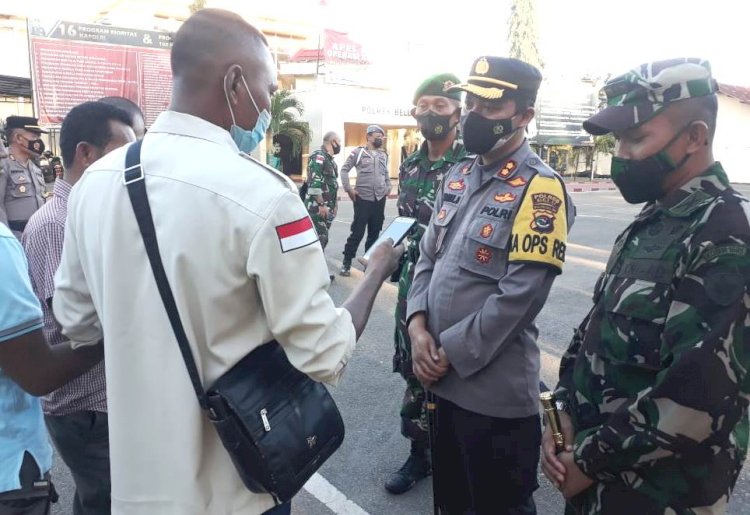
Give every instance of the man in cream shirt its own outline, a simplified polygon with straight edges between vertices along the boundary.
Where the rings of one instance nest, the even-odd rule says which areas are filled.
[[[276,88],[275,66],[263,35],[239,17],[225,11],[205,9],[189,18],[175,36],[171,59],[174,78],[171,109],[159,116],[144,139],[141,157],[161,255],[204,385],[209,385],[256,347],[275,338],[283,347],[293,365],[317,380],[335,384],[352,353],[383,280],[395,269],[402,248],[379,246],[360,285],[338,310],[327,293],[328,273],[321,246],[296,189],[286,178],[253,162],[246,155],[266,133],[271,96]],[[126,151],[122,148],[92,165],[70,195],[63,258],[55,280],[54,311],[66,335],[75,342],[94,343],[104,337],[110,426],[113,515],[150,515],[261,514],[275,506],[270,496],[250,493],[243,485],[217,435],[199,407],[154,280],[122,177]],[[289,513],[289,505],[274,508],[271,513]]]

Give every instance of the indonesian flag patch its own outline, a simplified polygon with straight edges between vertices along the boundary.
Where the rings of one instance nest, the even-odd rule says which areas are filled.
[[[309,217],[305,217],[296,221],[275,227],[280,242],[282,253],[284,253],[304,247],[308,246],[318,241],[318,236],[313,226],[312,221]]]

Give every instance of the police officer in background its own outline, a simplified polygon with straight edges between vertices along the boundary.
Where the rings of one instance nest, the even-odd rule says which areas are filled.
[[[406,463],[386,480],[385,487],[390,493],[399,494],[409,491],[419,480],[431,474],[424,389],[412,371],[411,344],[406,324],[406,300],[419,256],[419,242],[431,219],[437,194],[444,175],[455,163],[465,157],[465,152],[457,134],[460,112],[461,91],[448,89],[460,82],[453,74],[442,73],[428,78],[419,85],[414,96],[412,113],[425,140],[421,147],[406,158],[399,169],[399,195],[397,203],[399,215],[418,219],[418,225],[409,236],[406,253],[402,261],[398,277],[398,300],[395,313],[396,325],[395,336],[394,372],[399,372],[407,383],[400,411],[402,435],[411,441],[411,451]]]
[[[726,174],[711,152],[717,117],[717,85],[705,60],[682,58],[644,64],[606,83],[607,107],[584,123],[585,130],[596,135],[614,133],[617,143],[610,173],[626,202],[647,204],[616,241],[608,263],[595,288],[594,305],[579,328],[561,362],[559,383],[555,392],[567,449],[556,456],[550,432],[544,434],[542,470],[570,501],[569,511],[587,515],[609,514],[724,513],[747,453],[750,388],[748,342],[750,307],[750,202],[731,187]]]
[[[486,515],[536,513],[532,494],[537,487],[537,469],[541,439],[539,408],[539,353],[535,318],[543,306],[555,278],[562,271],[568,231],[575,213],[561,178],[535,155],[525,138],[525,131],[535,114],[533,106],[542,77],[536,68],[519,60],[487,56],[476,59],[467,82],[449,89],[467,91],[461,120],[463,140],[467,151],[478,155],[455,164],[444,178],[441,194],[436,200],[435,215],[421,242],[420,255],[408,300],[407,317],[415,376],[434,394],[437,407],[432,456],[436,502],[442,513]]]
[[[367,234],[365,251],[378,239],[385,217],[385,205],[391,189],[391,185],[388,168],[388,154],[383,148],[385,135],[383,128],[377,125],[369,125],[366,132],[367,145],[355,148],[349,156],[341,169],[342,186],[354,204],[354,217],[351,227],[351,233],[345,245],[343,262],[340,275],[349,277],[351,264],[366,230]],[[352,167],[357,169],[356,185],[353,189],[350,184],[349,173]]]
[[[0,221],[8,226],[19,240],[30,216],[44,204],[45,192],[44,178],[41,170],[33,160],[40,158],[45,149],[45,145],[38,135],[47,132],[40,128],[36,117],[10,116],[6,119],[5,130],[8,142],[9,157],[0,161]]]

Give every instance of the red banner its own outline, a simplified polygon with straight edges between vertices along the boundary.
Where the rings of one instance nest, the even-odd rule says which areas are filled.
[[[120,96],[130,99],[140,106],[146,118],[146,125],[150,126],[157,116],[168,107],[171,94],[170,48],[152,48],[110,43],[102,43],[30,35],[34,96],[40,123],[44,125],[59,125],[69,110],[77,104],[107,96]],[[148,36],[145,41],[153,42],[154,37]]]
[[[329,29],[325,29],[324,58],[327,63],[344,64],[371,64],[363,51],[362,45],[350,39],[346,33],[337,32]]]

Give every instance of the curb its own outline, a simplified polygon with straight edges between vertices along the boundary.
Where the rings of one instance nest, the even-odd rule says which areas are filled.
[[[582,192],[605,191],[615,191],[617,188],[614,186],[609,186],[607,187],[595,187],[591,188],[575,187],[566,187],[568,192]]]

